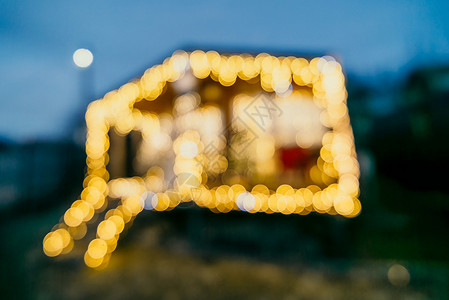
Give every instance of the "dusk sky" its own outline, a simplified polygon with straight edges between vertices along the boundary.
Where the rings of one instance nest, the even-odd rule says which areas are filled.
[[[386,74],[399,79],[418,66],[449,65],[449,1],[295,1],[209,1],[185,2],[111,1],[36,1],[0,1],[0,137],[21,141],[58,138],[64,136],[70,122],[89,99],[83,99],[80,90],[80,69],[75,66],[72,59],[73,52],[80,47],[92,50],[94,60],[91,69],[93,76],[93,95],[97,98],[131,79],[176,50],[188,46],[210,47],[240,50],[332,54],[340,59],[347,73],[368,82]]]

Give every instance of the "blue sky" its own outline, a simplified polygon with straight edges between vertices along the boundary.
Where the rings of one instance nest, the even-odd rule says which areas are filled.
[[[449,64],[449,1],[311,1],[200,1],[196,2],[102,1],[5,1],[0,2],[0,136],[19,141],[58,138],[67,133],[69,121],[75,117],[87,101],[80,92],[80,70],[73,65],[72,54],[78,47],[90,48],[95,56],[92,68],[94,97],[98,98],[111,89],[116,88],[177,49],[190,45],[221,47],[226,49],[273,50],[300,53],[330,53],[340,58],[347,72],[366,81],[378,80],[385,74],[398,79],[416,66]]]

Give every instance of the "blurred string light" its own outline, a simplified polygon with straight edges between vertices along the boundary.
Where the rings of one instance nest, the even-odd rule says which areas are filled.
[[[80,48],[75,51],[73,55],[73,60],[76,65],[81,68],[86,68],[90,66],[92,64],[93,60],[93,55],[90,50],[82,48]]]
[[[294,57],[277,57],[264,53],[255,56],[247,55],[221,55],[214,51],[194,51],[190,53],[178,51],[162,63],[146,70],[142,77],[106,94],[102,99],[92,102],[86,111],[87,138],[86,142],[87,170],[80,199],[74,202],[64,215],[62,220],[43,240],[43,250],[49,257],[71,252],[73,241],[84,237],[87,229],[86,223],[94,220],[94,216],[108,208],[108,199],[120,199],[119,203],[105,212],[104,219],[98,224],[96,238],[90,242],[84,257],[86,265],[93,268],[101,268],[108,264],[110,255],[117,246],[117,241],[126,224],[130,222],[143,210],[167,211],[184,202],[194,201],[198,206],[222,213],[237,210],[253,213],[307,214],[311,212],[338,214],[349,218],[357,216],[361,210],[359,195],[359,168],[354,145],[354,140],[347,110],[345,80],[340,64],[331,57],[318,57],[310,60]],[[263,91],[275,94],[286,101],[292,96],[292,84],[311,89],[314,103],[321,109],[320,122],[331,130],[322,136],[320,154],[315,166],[310,171],[310,176],[314,181],[327,186],[311,185],[297,189],[285,183],[273,191],[261,183],[247,190],[242,184],[221,185],[210,189],[207,185],[208,177],[224,173],[228,166],[225,150],[226,145],[221,134],[223,121],[218,108],[211,106],[199,107],[200,101],[196,93],[187,93],[174,100],[173,116],[144,112],[133,107],[135,103],[141,101],[154,101],[161,95],[168,82],[181,82],[189,74],[200,80],[208,77],[226,87],[233,85],[237,79],[248,81],[257,79]],[[156,166],[150,168],[143,177],[122,178],[110,180],[106,166],[109,160],[108,151],[110,143],[108,133],[112,127],[119,135],[128,135],[133,129],[142,133],[142,146],[138,156],[156,152],[166,153],[171,147],[175,154],[173,170],[176,176],[172,185],[167,182],[163,169]],[[253,154],[265,173],[277,170],[270,160],[275,152],[272,136],[257,139],[258,147]],[[78,49],[74,55],[74,62],[81,67],[87,67],[92,63],[93,55],[86,49]],[[306,132],[297,132],[296,144],[303,148],[311,147],[314,142]],[[179,136],[172,141],[170,133],[174,127],[178,129]],[[186,83],[179,90],[185,92],[190,84]],[[398,272],[393,269],[391,279]],[[209,90],[209,95],[213,96],[215,91]]]

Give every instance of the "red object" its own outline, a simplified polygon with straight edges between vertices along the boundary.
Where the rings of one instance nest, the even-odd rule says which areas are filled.
[[[280,151],[281,160],[283,165],[284,169],[296,169],[301,166],[306,164],[309,159],[310,155],[310,153],[306,150],[299,147],[296,147],[292,148],[281,148]]]

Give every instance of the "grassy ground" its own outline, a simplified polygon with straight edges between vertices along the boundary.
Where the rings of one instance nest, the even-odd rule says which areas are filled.
[[[200,239],[192,237],[188,230],[181,230],[189,221],[184,212],[148,213],[138,217],[113,254],[108,267],[100,271],[88,269],[81,260],[86,245],[82,243],[68,255],[55,259],[47,258],[42,252],[42,238],[62,213],[63,207],[49,211],[3,218],[1,229],[1,288],[4,299],[226,299],[435,299],[447,297],[440,292],[446,287],[447,269],[428,263],[400,262],[410,270],[411,280],[406,287],[395,287],[388,281],[387,273],[394,260],[363,260],[328,258],[321,251],[319,255],[296,255],[292,249],[310,248],[309,252],[318,251],[322,246],[310,247],[315,241],[302,238],[298,243],[296,234],[276,239],[276,235],[286,231],[290,223],[264,228],[260,231],[270,235],[276,245],[281,243],[294,245],[290,247],[261,246],[255,243],[246,244],[238,242],[252,234],[252,226],[270,223],[269,219],[261,219],[260,224],[256,216],[237,222],[235,216],[220,218],[210,212],[203,212],[203,222],[194,226],[207,227]],[[216,236],[229,231],[225,239],[217,240]],[[268,231],[273,227],[281,230]],[[219,220],[212,223],[208,220]]]

